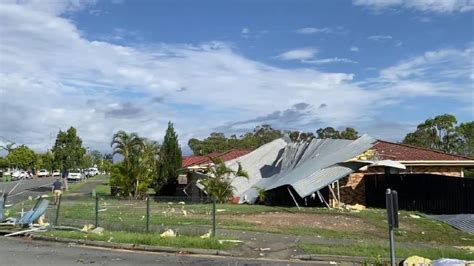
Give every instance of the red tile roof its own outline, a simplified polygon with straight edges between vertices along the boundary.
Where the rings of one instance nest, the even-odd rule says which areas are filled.
[[[378,156],[380,160],[386,159],[400,161],[442,161],[446,160],[450,161],[457,160],[472,160],[474,159],[464,156],[456,155],[414,146],[405,144],[394,143],[386,141],[379,140],[373,147],[376,151]]]
[[[249,153],[252,150],[240,149],[234,149],[224,152],[213,152],[205,156],[189,156],[183,157],[182,166],[183,167],[188,167],[196,165],[201,165],[211,163],[213,158],[219,158],[223,160],[225,163],[225,161],[229,161],[240,157]]]

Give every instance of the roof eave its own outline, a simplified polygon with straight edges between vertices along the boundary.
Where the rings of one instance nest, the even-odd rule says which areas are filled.
[[[474,160],[400,160],[402,161],[397,161],[407,166],[432,166],[436,165],[441,166],[474,166]]]

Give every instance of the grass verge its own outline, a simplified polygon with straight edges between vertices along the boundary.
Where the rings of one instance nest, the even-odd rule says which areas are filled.
[[[49,231],[51,232],[41,233],[41,235],[45,236],[65,238],[76,239],[103,241],[118,243],[138,244],[156,246],[163,246],[183,248],[195,248],[210,249],[225,250],[230,249],[236,245],[233,243],[225,242],[221,244],[219,243],[218,239],[211,238],[207,239],[202,239],[199,237],[184,236],[172,237],[162,237],[158,234],[128,232],[120,231],[106,231],[101,235],[90,233],[91,234],[74,231]]]
[[[299,246],[305,253],[309,254],[332,255],[337,255],[354,256],[370,258],[374,258],[378,257],[387,258],[389,253],[389,249],[388,245],[366,244],[340,245],[320,245],[304,243],[300,243]],[[474,260],[474,253],[454,248],[441,247],[443,248],[432,247],[403,246],[396,243],[395,246],[395,253],[397,257],[406,258],[415,255],[432,259],[447,258],[453,258],[467,260]]]

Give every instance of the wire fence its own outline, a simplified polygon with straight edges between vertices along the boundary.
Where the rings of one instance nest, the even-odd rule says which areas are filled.
[[[211,201],[203,202],[196,202],[184,197],[151,197],[144,200],[132,200],[120,199],[115,197],[98,195],[94,197],[85,197],[79,198],[72,196],[62,196],[57,205],[53,205],[48,208],[46,215],[48,221],[56,226],[67,226],[82,227],[91,224],[97,227],[102,227],[107,230],[114,231],[147,232],[161,233],[169,229],[182,235],[198,235],[209,234],[215,237],[216,231],[216,203]]]

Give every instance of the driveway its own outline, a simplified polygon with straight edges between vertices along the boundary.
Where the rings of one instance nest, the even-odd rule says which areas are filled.
[[[7,198],[7,204],[14,204],[22,201],[28,199],[29,196],[34,197],[46,194],[51,194],[51,187],[53,182],[55,181],[56,177],[46,177],[44,178],[36,178],[27,180],[23,180]],[[0,195],[4,190],[8,192],[10,190],[21,181],[14,181],[12,182],[8,182],[6,183],[0,182]]]

